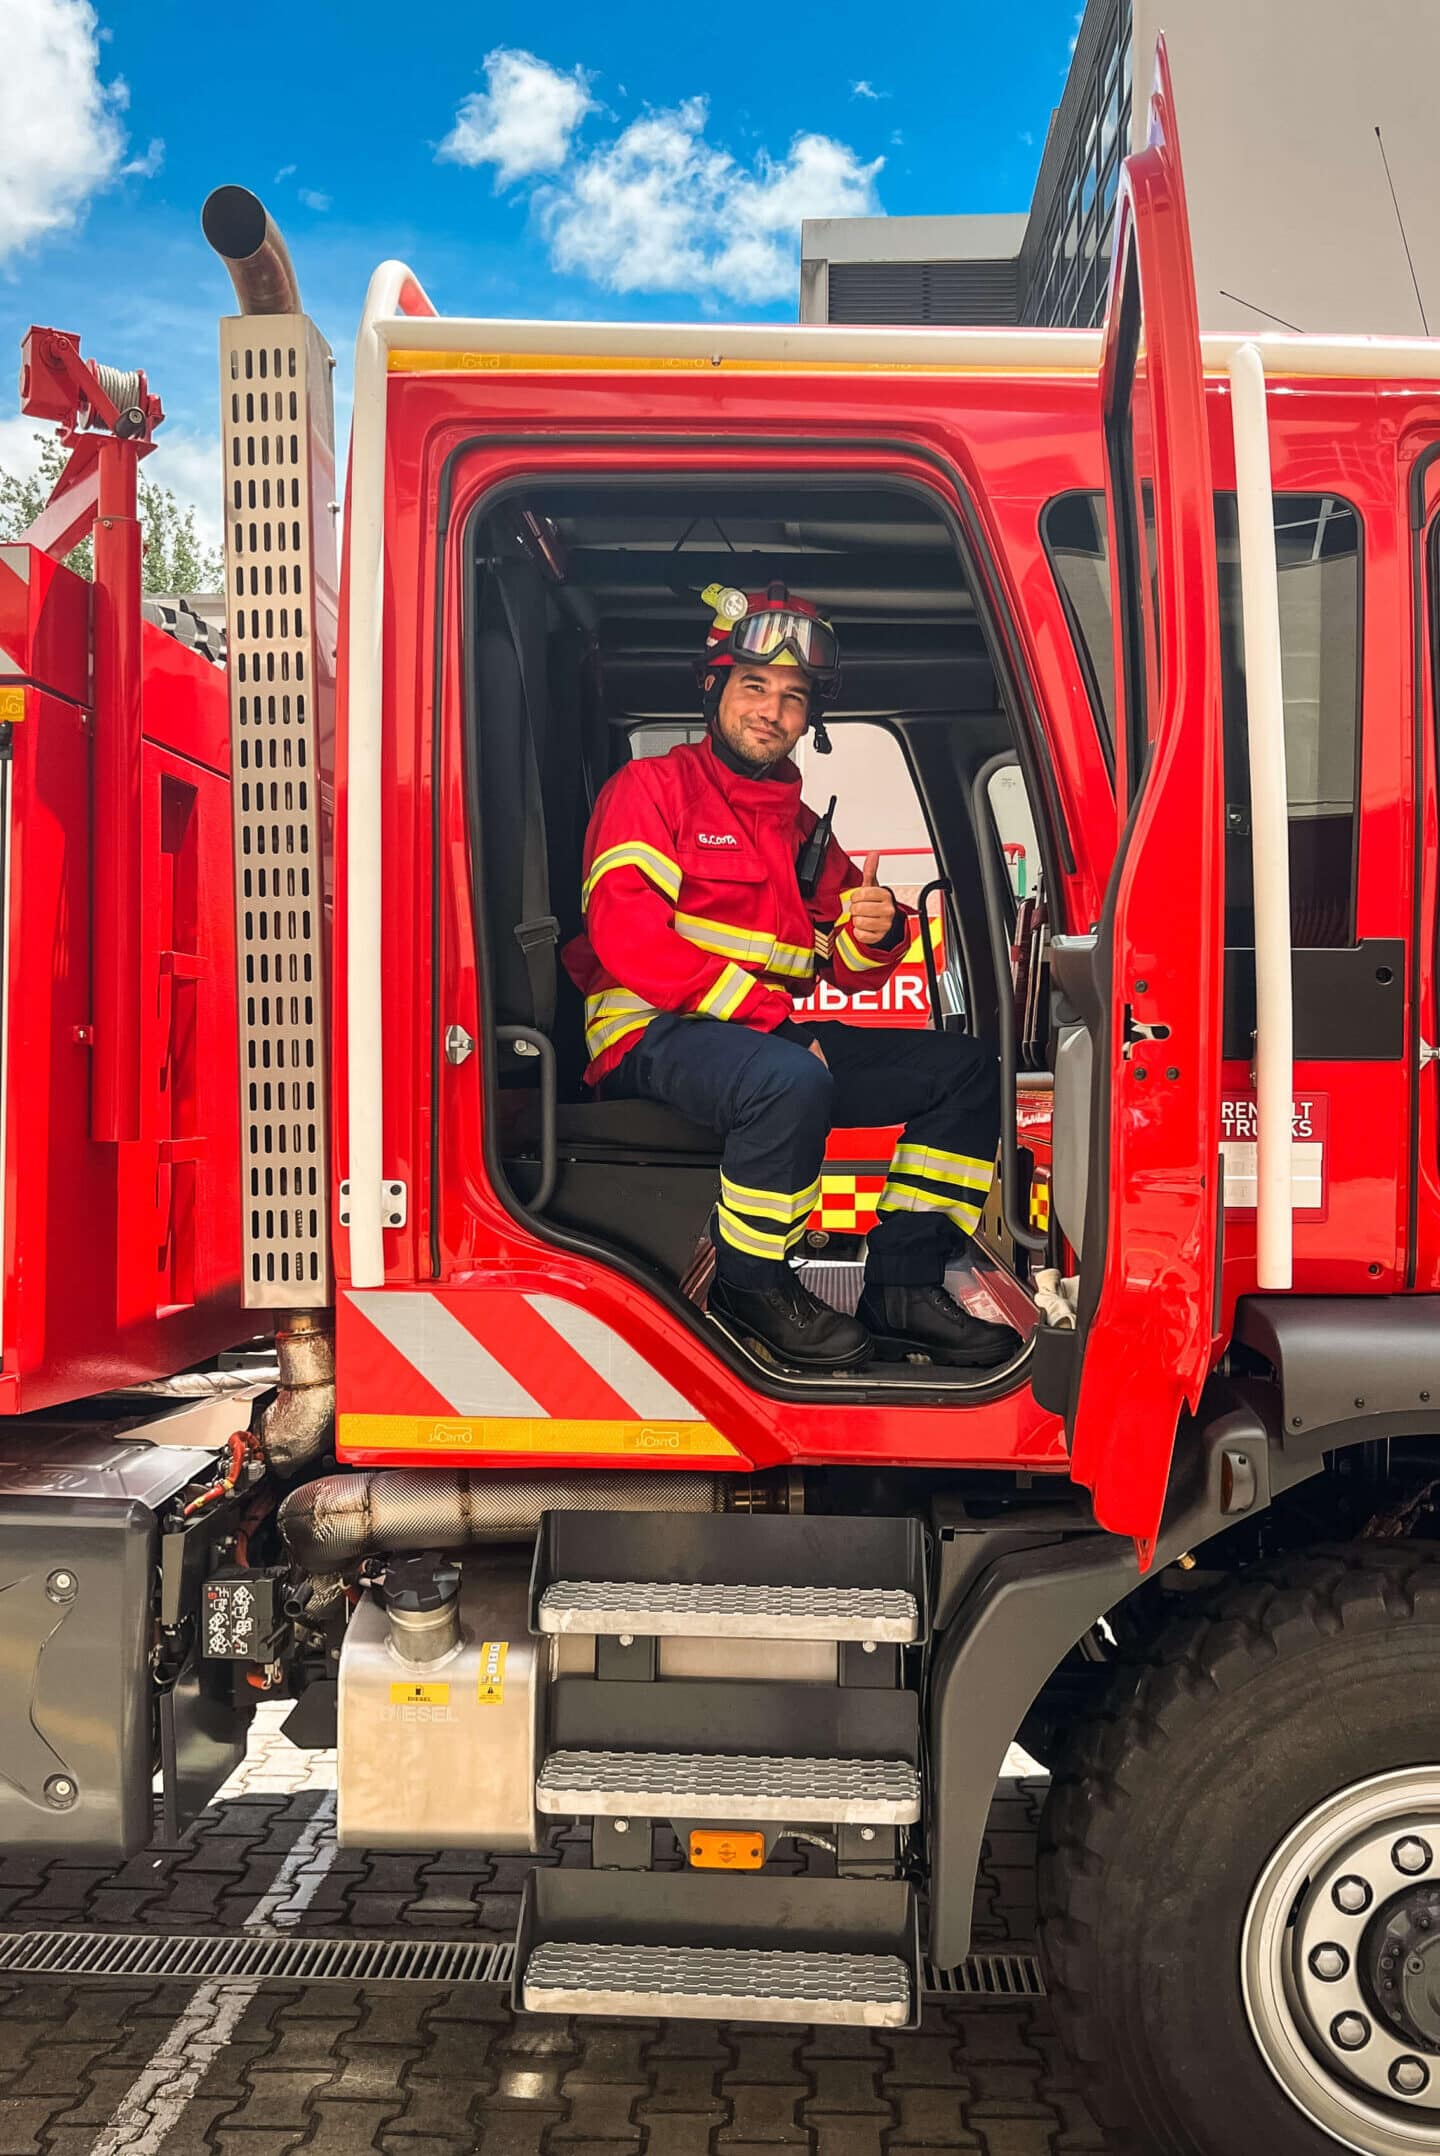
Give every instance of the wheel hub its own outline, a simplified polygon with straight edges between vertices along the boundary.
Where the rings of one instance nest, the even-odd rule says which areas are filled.
[[[1440,2156],[1440,1767],[1409,1769],[1354,1785],[1319,1806],[1288,1834],[1265,1867],[1250,1903],[1242,1946],[1242,1981],[1251,2027],[1267,2065],[1302,2111],[1344,2146],[1372,2156]]]
[[[1384,2018],[1404,2041],[1412,2042],[1426,2052],[1440,2053],[1440,1882],[1409,1891],[1392,1901],[1371,1926],[1366,1941],[1366,1973],[1371,1991]]]

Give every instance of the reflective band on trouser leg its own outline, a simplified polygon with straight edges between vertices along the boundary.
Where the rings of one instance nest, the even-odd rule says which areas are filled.
[[[742,1185],[722,1172],[717,1222],[721,1237],[744,1255],[779,1262],[801,1239],[819,1193],[818,1177],[804,1190],[791,1194]]]
[[[933,1213],[942,1215],[968,1234],[977,1226],[983,1210],[983,1201],[973,1202],[963,1199],[955,1192],[943,1194],[917,1187],[892,1177],[888,1179],[877,1202],[877,1215]]]

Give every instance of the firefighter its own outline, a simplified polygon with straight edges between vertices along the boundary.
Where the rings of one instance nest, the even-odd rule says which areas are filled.
[[[697,669],[707,737],[626,766],[603,787],[586,836],[583,933],[566,947],[563,962],[585,999],[588,1082],[604,1098],[649,1097],[711,1128],[724,1139],[719,1202],[711,1224],[717,1263],[708,1309],[726,1328],[755,1339],[781,1363],[812,1372],[852,1369],[876,1353],[988,1369],[1017,1351],[1016,1334],[966,1312],[943,1288],[946,1264],[966,1247],[991,1183],[998,1134],[999,1076],[994,1053],[962,1035],[796,1022],[791,997],[807,994],[817,973],[846,994],[882,986],[909,947],[914,919],[877,878],[875,854],[859,869],[803,800],[791,751],[809,726],[824,751],[823,708],[839,686],[837,636],[813,606],[776,582],[757,595],[709,587],[714,618]],[[822,1160],[831,1126],[903,1124],[868,1242],[863,1298],[853,1318],[814,1297],[788,1260],[817,1201]]]

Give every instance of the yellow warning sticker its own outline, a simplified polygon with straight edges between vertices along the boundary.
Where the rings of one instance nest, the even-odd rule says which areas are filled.
[[[449,1682],[392,1682],[390,1689],[390,1700],[392,1705],[433,1706],[445,1706],[449,1704],[450,1690]]]
[[[22,688],[0,689],[0,723],[19,723],[25,719],[25,701],[26,691]]]
[[[508,1647],[508,1641],[481,1643],[477,1697],[480,1704],[502,1704],[504,1695],[505,1666]]]

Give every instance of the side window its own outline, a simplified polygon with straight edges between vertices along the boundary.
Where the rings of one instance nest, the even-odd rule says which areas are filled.
[[[1356,806],[1360,738],[1362,531],[1354,506],[1331,494],[1277,494],[1274,501],[1285,705],[1293,943],[1298,948],[1341,947],[1354,941]],[[1233,949],[1253,944],[1248,773],[1240,589],[1234,496],[1223,493],[1216,498],[1226,784],[1226,942]],[[1041,527],[1046,550],[1092,687],[1097,723],[1109,741],[1113,707],[1109,622],[1109,569],[1103,496],[1085,493],[1060,497],[1046,506]]]

